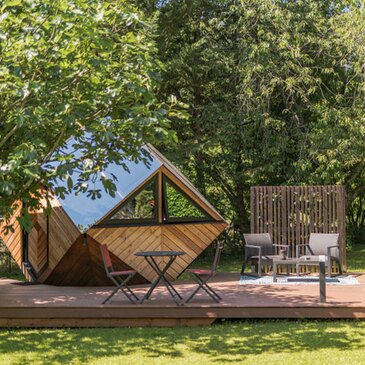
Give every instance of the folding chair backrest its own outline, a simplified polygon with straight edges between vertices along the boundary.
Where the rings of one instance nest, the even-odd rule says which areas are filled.
[[[248,233],[244,234],[244,239],[246,244],[249,245],[261,246],[262,248],[262,255],[271,255],[275,254],[275,251],[271,237],[272,236],[268,233]]]
[[[218,242],[216,248],[215,254],[213,262],[212,269],[213,274],[215,274],[217,270],[220,259],[221,253],[223,248],[223,244],[222,242]]]
[[[107,245],[104,244],[100,246],[103,260],[104,266],[107,274],[108,274],[113,271],[113,268],[111,258],[108,250]]]
[[[337,233],[311,233],[310,235],[308,248],[306,254],[313,255],[327,255],[327,249],[329,246],[333,246],[338,244],[339,234]],[[331,249],[331,256],[339,257],[339,249]]]

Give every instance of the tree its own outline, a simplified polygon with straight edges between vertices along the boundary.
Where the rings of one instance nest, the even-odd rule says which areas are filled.
[[[339,55],[336,71],[327,70],[331,85],[332,96],[329,106],[328,99],[321,99],[314,107],[317,117],[308,134],[307,155],[302,161],[303,170],[310,174],[310,181],[317,183],[340,183],[346,185],[347,197],[347,232],[351,244],[365,243],[365,118],[364,89],[365,83],[364,70],[365,58],[364,37],[365,15],[363,4],[354,2],[347,5],[346,9],[331,20],[331,27],[336,35],[337,41],[333,43],[333,48]]]
[[[347,1],[309,1],[233,0],[229,1],[209,0],[179,1],[166,2],[160,9],[158,44],[162,61],[167,64],[162,90],[167,94],[174,93],[190,106],[190,123],[173,122],[180,141],[178,146],[189,162],[183,165],[198,185],[233,223],[238,238],[248,229],[249,221],[248,197],[250,185],[321,183],[338,183],[347,182],[339,166],[346,157],[345,149],[340,153],[337,143],[329,144],[325,154],[341,153],[336,158],[336,176],[318,151],[318,144],[336,141],[339,135],[346,139],[345,132],[352,130],[351,135],[363,138],[363,83],[360,64],[364,61],[353,41],[346,40],[345,24],[349,33],[356,29],[348,22],[356,14],[362,14],[357,5]],[[363,141],[351,150],[359,157],[364,153]],[[362,169],[357,160],[347,167]],[[358,26],[357,38],[362,34]],[[339,127],[341,123],[347,124],[346,128]],[[321,171],[328,173],[320,178]],[[175,156],[182,153],[175,149]]]
[[[140,158],[137,149],[144,143],[169,137],[167,114],[175,112],[173,103],[161,103],[156,95],[161,66],[157,58],[153,36],[155,26],[136,7],[123,0],[52,0],[32,1],[6,0],[0,4],[0,216],[9,217],[15,208],[14,202],[22,201],[27,208],[23,210],[24,217],[20,217],[20,223],[30,229],[26,211],[36,207],[44,188],[51,188],[56,178],[69,179],[69,191],[82,188],[90,191],[90,195],[95,198],[92,188],[70,180],[69,173],[74,167],[82,170],[85,180],[104,168],[109,162],[114,161],[122,165],[124,158]],[[73,154],[54,153],[71,135],[76,137],[76,148],[84,151],[82,160]],[[104,178],[103,183],[107,192],[113,194],[115,185]],[[58,161],[59,167],[55,170],[49,162]]]

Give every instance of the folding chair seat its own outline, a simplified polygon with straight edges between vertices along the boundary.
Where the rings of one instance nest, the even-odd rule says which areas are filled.
[[[113,267],[110,255],[106,245],[101,245],[101,250],[103,261],[107,276],[110,278],[117,287],[102,303],[103,305],[109,300],[120,290],[124,293],[129,300],[133,303],[139,302],[139,298],[136,296],[128,285],[128,283],[131,279],[137,272],[135,270],[115,271]]]
[[[219,263],[221,252],[223,248],[223,243],[218,243],[216,249],[215,255],[212,267],[212,269],[188,269],[187,271],[190,275],[193,280],[199,285],[192,293],[186,301],[187,304],[202,288],[214,301],[218,303],[222,299],[217,292],[213,290],[211,286],[207,283],[209,279],[216,275],[217,269]]]

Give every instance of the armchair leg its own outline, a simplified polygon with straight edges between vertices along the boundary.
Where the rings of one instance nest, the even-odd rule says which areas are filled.
[[[258,264],[258,277],[262,277],[262,269],[261,260],[259,257]]]
[[[241,271],[241,275],[245,274],[244,273],[244,271],[248,261],[248,258],[245,257],[242,267]]]

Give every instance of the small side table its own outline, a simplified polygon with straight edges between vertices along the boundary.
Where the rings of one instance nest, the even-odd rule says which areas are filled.
[[[277,269],[278,265],[285,265],[287,270],[287,274],[289,277],[290,271],[290,266],[295,265],[298,269],[297,262],[298,264],[298,259],[294,258],[289,258],[283,259],[277,258],[273,258],[273,282],[277,282]]]
[[[309,256],[302,256],[297,259],[297,272],[299,276],[299,267],[302,266],[318,266],[319,276],[320,296],[320,300],[322,303],[326,302],[326,278],[325,265],[326,257],[323,255],[313,257]]]
[[[323,261],[321,259],[320,261],[320,256],[316,256],[312,257],[303,255],[305,256],[300,256],[297,260],[297,272],[299,276],[299,267],[302,266],[317,266],[319,269],[320,263],[321,262]]]

